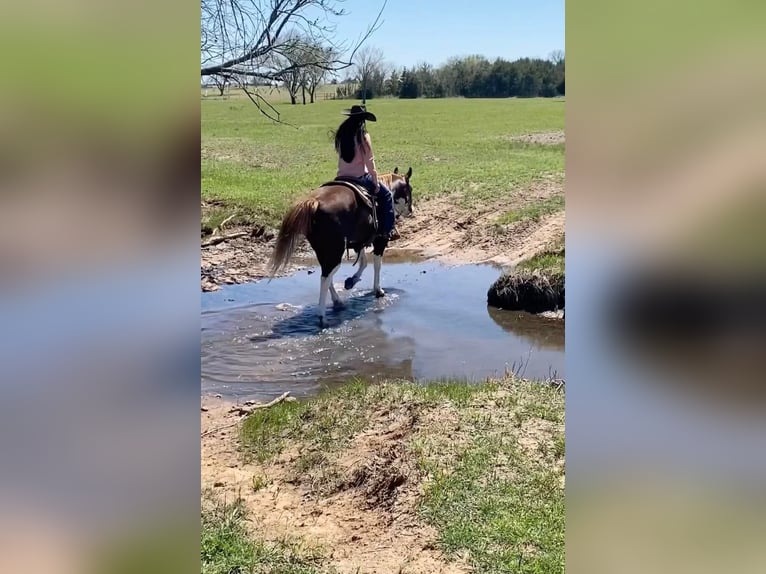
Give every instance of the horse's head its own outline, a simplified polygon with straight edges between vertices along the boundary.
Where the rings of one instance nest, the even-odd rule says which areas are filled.
[[[397,217],[402,216],[407,216],[413,214],[412,203],[412,188],[410,182],[412,171],[411,166],[404,176],[400,175],[398,171],[398,167],[396,167],[392,175],[392,182],[390,187],[393,197],[394,205]]]

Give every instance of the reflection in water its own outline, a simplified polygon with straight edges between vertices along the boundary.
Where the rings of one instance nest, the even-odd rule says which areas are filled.
[[[563,376],[563,323],[529,315],[486,309],[486,289],[500,273],[491,266],[448,267],[431,262],[387,264],[382,269],[382,285],[388,296],[377,300],[371,293],[371,273],[352,291],[339,290],[347,308],[327,311],[330,328],[320,331],[315,311],[319,280],[316,273],[301,273],[267,282],[229,286],[202,296],[202,392],[215,392],[230,396],[264,399],[288,390],[297,397],[315,393],[323,386],[334,386],[357,376],[375,381],[383,378],[483,380],[523,364],[526,378],[545,378],[554,373]],[[353,271],[349,262],[338,272],[339,283]]]
[[[254,342],[287,337],[297,337],[315,335],[320,335],[327,328],[332,329],[364,316],[378,308],[377,299],[372,292],[367,293],[358,293],[345,299],[343,308],[328,309],[326,316],[326,328],[320,328],[315,307],[304,307],[296,314],[279,320],[272,325],[268,333],[254,335],[249,339]],[[400,290],[390,289],[387,293],[389,297],[398,296]]]
[[[565,337],[564,320],[550,318],[521,311],[507,311],[488,306],[487,311],[492,320],[503,329],[508,332],[523,338],[538,347],[543,348],[564,351],[565,345]]]

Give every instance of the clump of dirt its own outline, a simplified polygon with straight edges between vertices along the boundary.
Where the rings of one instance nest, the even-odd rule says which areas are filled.
[[[523,272],[502,275],[489,289],[487,297],[489,306],[510,310],[520,310],[535,313],[563,309],[565,300],[565,282],[563,273],[556,273]]]
[[[393,415],[385,408],[375,413],[370,427],[356,438],[350,448],[338,458],[336,465],[342,469],[343,478],[338,490],[357,489],[357,493],[362,497],[368,509],[391,510],[405,491],[418,481],[419,477],[410,455],[405,446],[406,442],[417,429],[417,414],[412,404],[400,409]]]

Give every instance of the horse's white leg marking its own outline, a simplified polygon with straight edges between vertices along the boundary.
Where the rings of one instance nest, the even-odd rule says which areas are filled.
[[[380,286],[380,273],[382,262],[382,255],[374,255],[374,290],[376,297],[384,297],[385,293]]]
[[[325,322],[326,300],[328,289],[328,283],[330,283],[331,279],[322,276],[320,279],[320,291],[318,309],[318,314],[321,326],[324,326]]]
[[[336,290],[332,282],[330,282],[329,287],[330,294],[335,308],[343,308],[345,305]]]
[[[340,299],[332,284],[334,274],[335,274],[340,267],[340,263],[331,271],[327,277],[322,277],[320,284],[319,311],[318,311],[321,325],[325,326],[326,300],[328,291],[330,292],[333,302],[339,301]]]
[[[364,249],[360,253],[360,257],[359,266],[353,277],[354,277],[355,283],[361,279],[362,274],[365,269],[367,265],[366,253]]]

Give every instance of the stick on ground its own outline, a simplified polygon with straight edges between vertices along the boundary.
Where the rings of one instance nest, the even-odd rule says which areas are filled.
[[[244,237],[250,234],[250,232],[244,231],[223,235],[217,236],[202,242],[201,247],[207,247],[215,245],[228,240]]]

